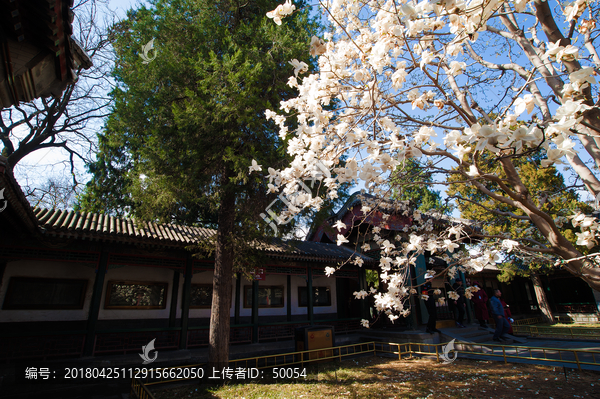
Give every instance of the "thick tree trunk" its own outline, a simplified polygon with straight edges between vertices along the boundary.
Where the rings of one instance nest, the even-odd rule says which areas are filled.
[[[235,194],[227,189],[227,184],[222,182],[223,193],[218,214],[218,220],[217,239],[215,255],[215,267],[213,279],[213,290],[209,336],[209,365],[218,369],[228,366],[229,357],[230,315],[232,291],[234,250],[232,237],[234,233],[235,209]]]
[[[545,294],[539,275],[535,274],[531,276],[531,278],[533,284],[536,297],[539,307],[542,313],[543,320],[547,323],[554,324],[554,318]]]

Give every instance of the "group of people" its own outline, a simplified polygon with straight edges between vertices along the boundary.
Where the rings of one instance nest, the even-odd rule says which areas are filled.
[[[513,334],[512,322],[514,321],[509,306],[501,297],[502,293],[499,289],[494,289],[494,296],[489,301],[490,307],[489,311],[487,306],[488,302],[488,297],[483,287],[476,280],[472,284],[480,289],[473,294],[472,300],[474,304],[475,313],[475,317],[479,322],[481,327],[486,327],[490,316],[490,313],[496,325],[493,340],[496,341],[502,341],[506,339],[505,334]]]
[[[473,293],[471,300],[474,304],[475,316],[481,327],[486,328],[491,315],[496,325],[496,329],[492,340],[500,342],[506,339],[505,334],[509,334],[513,332],[511,322],[513,321],[509,306],[501,298],[501,292],[498,288],[494,290],[494,295],[489,301],[490,307],[488,311],[488,297],[484,289],[479,282],[475,281],[472,284],[480,289]],[[426,281],[421,292],[427,296],[425,303],[429,316],[426,331],[431,334],[437,332],[441,332],[436,328],[437,316],[435,290],[432,285],[433,276],[429,274],[425,274]],[[459,298],[449,299],[449,307],[455,314],[455,320],[458,327],[465,328],[463,323],[466,309],[465,289],[462,280],[457,279],[452,287]]]

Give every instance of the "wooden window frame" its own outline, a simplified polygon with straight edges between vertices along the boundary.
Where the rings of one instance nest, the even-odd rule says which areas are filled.
[[[268,285],[263,286],[259,285],[257,289],[281,289],[282,293],[282,305],[259,305],[258,308],[281,308],[285,307],[285,287],[282,285]],[[247,300],[248,296],[246,295],[246,291],[250,289],[250,294],[252,289],[252,285],[245,285],[243,289],[243,308],[252,308],[251,304]]]
[[[136,309],[140,309],[144,310],[149,309],[166,309],[167,301],[167,297],[169,284],[166,282],[140,281],[134,281],[112,280],[107,282],[105,297],[104,309],[111,310],[116,310],[123,309],[127,310]],[[163,305],[153,306],[154,305],[138,306],[132,306],[110,305],[110,296],[112,288],[114,284],[135,285],[158,286],[164,286],[163,299]]]
[[[74,310],[83,309],[87,290],[88,280],[84,279],[54,278],[19,276],[10,277],[7,291],[3,303],[2,310]],[[24,305],[12,304],[10,303],[15,287],[13,281],[17,282],[26,280],[33,281],[42,281],[47,282],[51,281],[60,282],[79,282],[81,285],[81,293],[78,305],[58,305],[46,304]]]
[[[207,284],[191,284],[192,288],[195,286],[203,287],[210,287],[211,293],[210,304],[208,305],[202,305],[200,306],[196,305],[192,305],[192,299],[190,296],[190,309],[211,309],[212,303],[213,284]],[[183,300],[182,302],[182,308],[183,306]]]
[[[313,300],[313,307],[325,307],[332,306],[332,298],[331,292],[332,294],[331,287],[329,286],[312,286],[314,292],[318,289],[329,289],[328,303],[326,304],[315,304]],[[301,304],[301,290],[304,290],[308,291],[308,287],[304,286],[305,287],[298,287],[298,307],[300,307],[304,308],[308,306],[308,303],[304,305]],[[307,299],[308,301],[308,297],[307,295]]]

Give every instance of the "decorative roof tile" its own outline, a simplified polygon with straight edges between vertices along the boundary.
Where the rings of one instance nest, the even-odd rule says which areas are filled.
[[[171,224],[163,224],[159,225],[149,222],[141,222],[128,218],[122,218],[101,214],[51,209],[35,208],[34,213],[45,236],[58,236],[103,241],[134,242],[155,246],[180,247],[194,243],[201,239],[210,238],[216,231],[200,227],[188,227],[185,231],[179,226]]]

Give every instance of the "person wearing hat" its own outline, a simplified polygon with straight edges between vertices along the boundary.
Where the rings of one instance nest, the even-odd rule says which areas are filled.
[[[442,332],[436,328],[437,314],[436,305],[434,297],[434,289],[432,286],[433,275],[427,272],[425,275],[426,282],[423,286],[422,290],[422,294],[428,296],[428,298],[425,302],[425,305],[428,312],[429,317],[427,325],[426,332],[433,334],[436,332]]]

